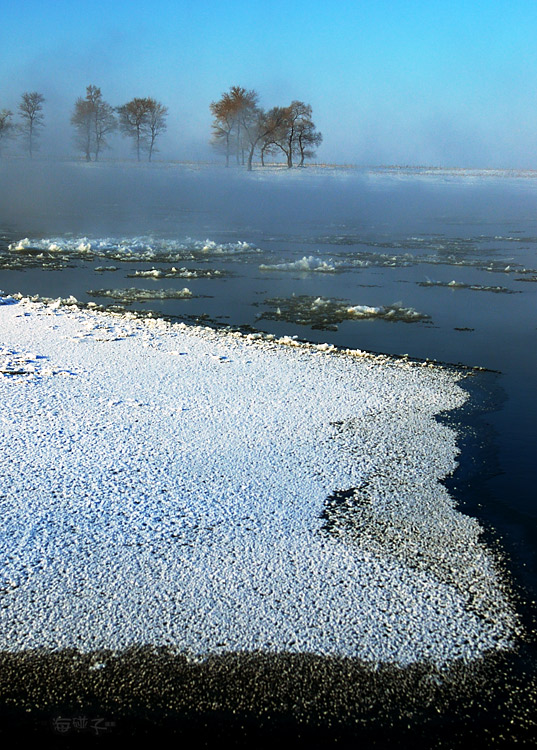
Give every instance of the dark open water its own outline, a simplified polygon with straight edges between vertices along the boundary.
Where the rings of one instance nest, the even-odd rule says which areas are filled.
[[[240,173],[230,170],[71,164],[61,165],[16,163],[0,165],[3,180],[1,212],[0,287],[4,292],[68,297],[107,306],[116,304],[190,321],[262,331],[341,346],[467,365],[494,371],[479,377],[473,390],[475,411],[455,417],[472,428],[462,440],[462,470],[449,482],[462,508],[480,518],[492,543],[497,545],[517,594],[528,637],[508,665],[528,687],[535,678],[535,604],[537,585],[537,174],[433,172],[402,170],[305,170]],[[141,300],[125,289],[149,290],[150,294],[188,287],[191,298]],[[168,278],[134,276],[155,269]],[[530,686],[526,706],[533,706]]]

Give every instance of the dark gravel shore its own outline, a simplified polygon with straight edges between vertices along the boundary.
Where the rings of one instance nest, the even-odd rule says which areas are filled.
[[[516,743],[530,745],[536,736],[536,684],[517,668],[522,659],[506,654],[472,664],[454,663],[449,670],[419,665],[404,668],[382,665],[375,669],[356,660],[301,655],[233,654],[209,657],[206,661],[190,661],[166,649],[136,648],[123,652],[102,652],[83,654],[75,651],[6,653],[0,654],[0,737],[13,741],[32,739],[42,747],[120,746],[134,738],[162,740],[173,738],[176,747],[273,747],[277,745],[313,748],[333,747],[456,748],[471,745],[478,747],[509,747]]]

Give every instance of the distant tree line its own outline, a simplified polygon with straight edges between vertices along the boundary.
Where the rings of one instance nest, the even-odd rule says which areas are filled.
[[[75,132],[75,148],[82,153],[87,161],[98,161],[103,150],[109,147],[109,135],[117,131],[131,140],[139,162],[145,153],[150,162],[157,149],[157,139],[166,130],[168,109],[154,98],[135,98],[121,106],[114,107],[104,100],[100,88],[90,84],[86,89],[86,96],[76,100],[70,120]],[[29,156],[33,156],[39,145],[38,140],[44,121],[43,109],[44,97],[37,92],[27,92],[22,95],[18,110],[20,121],[13,121],[13,111],[6,109],[0,110],[0,152],[6,141],[21,136]]]
[[[257,152],[264,167],[266,158],[282,154],[288,167],[304,166],[305,160],[314,158],[323,138],[313,122],[311,105],[295,99],[287,106],[276,106],[266,110],[260,107],[258,92],[233,85],[219,100],[209,104],[213,118],[211,144],[224,155],[228,167],[232,159],[251,170],[254,156]],[[113,106],[105,101],[99,87],[88,85],[85,97],[76,98],[70,120],[74,133],[75,147],[87,161],[98,161],[104,149],[110,147],[109,138],[115,131],[130,139],[138,160],[144,155],[151,161],[161,134],[166,131],[168,108],[152,97],[140,98],[136,97],[120,106]],[[19,119],[15,122],[13,112],[8,109],[0,109],[0,153],[7,140],[19,137],[31,159],[39,146],[39,140],[44,124],[43,105],[46,99],[38,92],[24,92],[17,109]]]
[[[157,149],[156,144],[158,136],[166,130],[167,126],[166,120],[168,112],[166,107],[152,97],[135,98],[121,106],[113,107],[103,99],[100,88],[91,85],[86,88],[86,98],[77,98],[71,119],[71,123],[75,129],[76,135],[75,142],[87,161],[97,161],[102,150],[108,146],[107,136],[117,130],[131,140],[139,162],[143,153],[147,153],[149,162]]]
[[[44,121],[43,110],[44,97],[39,92],[26,92],[22,94],[17,110],[20,121],[13,122],[13,112],[8,109],[0,109],[0,153],[6,141],[18,137],[22,138],[23,143],[31,158],[38,147],[38,138]]]
[[[212,133],[212,145],[219,151],[225,153],[226,167],[230,165],[230,160],[234,158],[237,164],[247,164],[247,169],[251,170],[254,155],[258,150],[263,167],[266,157],[281,153],[285,158],[287,166],[291,169],[298,160],[297,166],[303,167],[305,160],[315,158],[315,148],[322,143],[322,134],[318,132],[312,118],[312,107],[302,101],[294,100],[287,106],[278,106],[265,110],[259,106],[259,96],[255,90],[247,90],[238,86],[233,86],[218,101],[210,103],[210,110],[213,116]]]

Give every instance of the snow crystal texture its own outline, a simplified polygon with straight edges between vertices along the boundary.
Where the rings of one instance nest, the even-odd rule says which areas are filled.
[[[370,663],[391,662],[405,665],[422,660],[443,664],[458,658],[470,659],[512,645],[515,620],[492,556],[480,540],[481,526],[458,512],[440,479],[456,468],[456,434],[433,418],[439,411],[460,406],[467,398],[454,371],[359,353],[335,353],[332,347],[299,346],[267,339],[111,314],[35,302],[0,304],[0,555],[0,648],[14,651],[33,648],[122,649],[135,644],[170,646],[196,657],[228,651],[304,652],[358,657]],[[348,513],[331,513],[329,498],[338,492],[350,494]]]

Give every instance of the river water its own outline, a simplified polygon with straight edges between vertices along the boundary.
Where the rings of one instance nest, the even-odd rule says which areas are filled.
[[[537,398],[537,174],[455,170],[307,168],[303,170],[257,169],[249,174],[231,169],[178,165],[136,166],[29,163],[2,163],[0,287],[6,294],[76,297],[81,302],[139,310],[205,324],[260,331],[340,346],[482,368],[487,372],[478,377],[483,413],[472,419],[473,440],[461,440],[463,473],[451,483],[460,505],[479,518],[496,543],[520,600],[519,608],[529,635],[515,668],[534,675],[535,599],[537,595]]]

